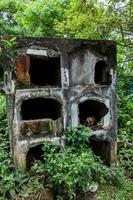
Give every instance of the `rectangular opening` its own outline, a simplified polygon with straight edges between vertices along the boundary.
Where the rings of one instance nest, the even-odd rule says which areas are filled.
[[[20,118],[21,120],[19,124],[20,126],[20,139],[29,138],[33,137],[32,138],[48,136],[55,135],[60,135],[60,134],[62,130],[62,105],[58,101],[54,99],[44,98],[36,98],[32,99],[29,99],[22,102],[21,107]]]
[[[43,150],[42,149],[43,145],[41,144],[40,144],[36,146],[29,149],[29,150],[26,157],[26,169],[29,170],[30,170],[32,166],[36,160],[43,160]]]
[[[105,164],[109,166],[111,161],[111,142],[103,140],[101,140],[97,138],[92,136],[89,141],[90,142],[90,146],[96,155],[100,156],[100,157]]]
[[[56,86],[60,87],[61,85],[61,80],[60,61],[60,57],[40,57],[30,56],[30,69],[29,71],[31,84],[32,84],[40,86]]]
[[[106,114],[108,113],[108,109],[104,103],[94,100],[87,100],[79,104],[79,119],[81,124],[94,130],[101,129],[103,125],[102,125],[101,121]]]
[[[112,80],[111,79],[111,75],[110,75],[108,66],[105,61],[101,60],[97,62],[95,66],[95,75],[94,79],[96,84],[101,85],[110,85]]]
[[[61,102],[60,104],[57,100],[46,98],[32,98],[34,99],[29,99],[22,102],[21,109],[21,119],[24,120],[28,120],[45,119],[49,119],[56,120],[60,118],[62,110],[61,112],[62,107]]]

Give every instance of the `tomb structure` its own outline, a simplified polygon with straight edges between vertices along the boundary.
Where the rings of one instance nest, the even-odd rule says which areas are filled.
[[[10,135],[10,143],[11,151],[16,168],[22,169],[26,169],[33,155],[35,159],[41,155],[41,145],[46,141],[64,145],[64,135],[66,127],[77,127],[81,125],[87,126],[91,129],[90,146],[97,155],[98,155],[108,164],[116,161],[117,139],[116,101],[116,72],[115,68],[116,64],[116,45],[114,41],[96,41],[64,39],[59,39],[27,37],[17,37],[16,42],[14,47],[15,55],[12,59],[6,47],[4,47],[4,55],[3,59],[4,65],[4,89],[6,93],[7,99],[8,123]]]

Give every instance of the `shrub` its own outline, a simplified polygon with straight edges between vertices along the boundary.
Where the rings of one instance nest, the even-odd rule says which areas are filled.
[[[65,148],[46,143],[44,144],[43,149],[44,154],[43,157],[44,161],[42,164],[39,160],[34,166],[33,169],[39,173],[45,174],[46,180],[45,184],[54,190],[57,199],[76,199],[77,195],[81,194],[81,195],[86,193],[99,184],[108,182],[113,185],[121,186],[124,179],[124,174],[122,170],[117,167],[113,166],[110,168],[106,167],[102,162],[99,157],[93,154],[93,152],[89,149],[87,145],[88,141],[89,129],[82,127],[77,128],[71,128],[67,130],[66,137],[66,144]],[[81,141],[81,146],[79,145]]]
[[[35,192],[35,190],[42,186],[41,184],[40,177],[30,176],[19,171],[15,170],[14,165],[13,167],[12,160],[10,154],[9,140],[7,128],[6,112],[5,107],[5,100],[6,102],[4,95],[0,94],[0,200],[6,200],[13,199],[19,192],[19,196],[25,198],[23,197],[27,197],[31,194]]]

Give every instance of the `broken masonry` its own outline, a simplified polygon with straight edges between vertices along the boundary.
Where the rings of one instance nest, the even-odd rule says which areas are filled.
[[[101,156],[102,160],[107,164],[109,164],[116,161],[117,152],[117,130],[116,107],[116,72],[115,68],[116,64],[116,45],[114,41],[94,41],[84,40],[58,39],[27,37],[17,37],[15,47],[15,55],[13,59],[8,55],[8,51],[6,47],[4,47],[4,86],[7,98],[8,123],[10,135],[10,143],[11,151],[15,166],[20,169],[25,170],[33,161],[33,159],[41,158],[41,145],[46,141],[57,143],[63,146],[64,142],[64,132],[67,127],[77,127],[81,124],[90,128],[92,133],[90,137],[90,146],[97,155]]]

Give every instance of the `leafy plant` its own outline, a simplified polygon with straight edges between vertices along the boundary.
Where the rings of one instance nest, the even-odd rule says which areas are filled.
[[[66,143],[67,145],[72,147],[73,148],[77,151],[80,151],[81,149],[86,147],[87,148],[89,141],[90,129],[86,127],[82,126],[78,127],[77,129],[77,127],[73,128],[68,128],[66,132]]]
[[[97,195],[98,199],[107,200],[131,200],[133,196],[133,183],[130,181],[126,181],[126,179],[124,182],[124,186],[120,188],[121,187],[116,187],[109,184],[108,183],[106,184],[101,185],[98,191]]]
[[[132,181],[128,180],[133,177],[132,167],[133,169],[133,163],[132,159],[133,155],[133,125],[132,121],[133,115],[133,103],[132,101],[133,95],[128,93],[129,91],[128,86],[129,80],[132,80],[132,72],[133,68],[132,59],[133,52],[132,37],[132,32],[133,28],[132,24],[133,12],[133,4],[131,0],[124,1],[118,0],[102,1],[58,0],[54,1],[50,0],[45,1],[41,0],[28,1],[10,0],[11,1],[1,0],[0,3],[0,35],[21,35],[52,36],[56,36],[91,39],[112,39],[117,41],[117,57],[118,63],[117,72],[118,76],[117,80],[118,108],[118,158],[121,167],[113,168],[99,167],[100,172],[96,171],[96,176],[98,180],[94,180],[99,183],[99,178],[102,182],[104,189],[101,190],[102,195],[100,197],[107,200],[125,200],[132,199],[133,193]],[[57,189],[64,186],[63,190],[58,192],[58,199],[64,199],[65,194],[75,197],[75,187],[77,187],[82,172],[81,163],[76,161],[76,156],[84,162],[89,162],[87,155],[93,156],[92,162],[95,169],[95,160],[99,159],[92,155],[92,152],[88,153],[88,149],[86,149],[88,142],[88,137],[89,131],[77,128],[68,130],[66,137],[67,148],[63,149],[59,147],[51,147],[45,145],[44,150],[44,163],[39,162],[35,166],[35,171],[33,177],[16,171],[12,165],[9,149],[9,139],[7,131],[6,132],[7,123],[5,111],[5,100],[4,96],[0,94],[0,200],[10,199],[15,195],[25,198],[34,193],[36,187],[42,187],[42,177],[47,176],[47,183],[52,185],[51,187],[55,188],[54,183],[55,179],[51,180],[54,174],[52,174],[51,179],[47,171],[48,164],[49,162],[53,163],[51,170],[55,168],[58,175],[62,173],[56,169],[58,169],[59,159],[64,159],[65,165],[63,162],[61,170],[63,170],[63,164],[66,170],[70,171],[70,175],[76,176],[74,171],[72,174],[72,166],[78,167],[77,164],[79,165],[78,172],[79,177],[76,183],[70,178],[76,186],[72,189],[74,193],[69,189],[67,182],[69,177],[67,173],[67,180],[64,180],[64,176],[62,174],[61,179],[62,183],[59,182]],[[15,41],[14,39],[8,43],[8,41],[5,41],[6,45],[10,51],[10,55],[15,56],[12,47]],[[4,80],[2,75],[3,71],[1,69],[2,63],[0,60],[0,80]],[[120,187],[121,181],[128,185],[124,189]],[[123,180],[123,170],[124,168],[128,179]],[[112,186],[112,182],[114,184],[118,183],[119,188]],[[66,167],[69,160],[70,166]],[[105,172],[101,174],[101,168]],[[107,181],[108,185],[103,183]],[[90,176],[88,180],[92,180]],[[68,190],[70,194],[66,194]]]
[[[5,96],[1,94],[0,95],[0,199],[5,200],[13,199],[19,192],[19,196],[22,197],[28,197],[29,195],[34,193],[38,188],[42,188],[41,179],[40,177],[30,176],[19,171],[15,170],[14,165],[13,167],[12,160],[10,154],[9,140],[7,128],[6,112],[5,101],[6,103]]]
[[[66,143],[67,145],[63,148],[59,146],[54,145],[47,143],[44,144],[43,149],[44,154],[43,156],[44,162],[36,162],[33,168],[34,171],[45,175],[45,185],[53,189],[57,199],[76,199],[78,195],[85,195],[85,193],[90,191],[95,185],[97,186],[102,183],[111,182],[109,183],[113,185],[117,184],[120,188],[124,179],[124,174],[122,170],[115,166],[113,166],[110,168],[104,166],[100,158],[93,154],[93,152],[88,147],[88,140],[89,130],[83,126],[78,128],[68,128],[66,135]]]

